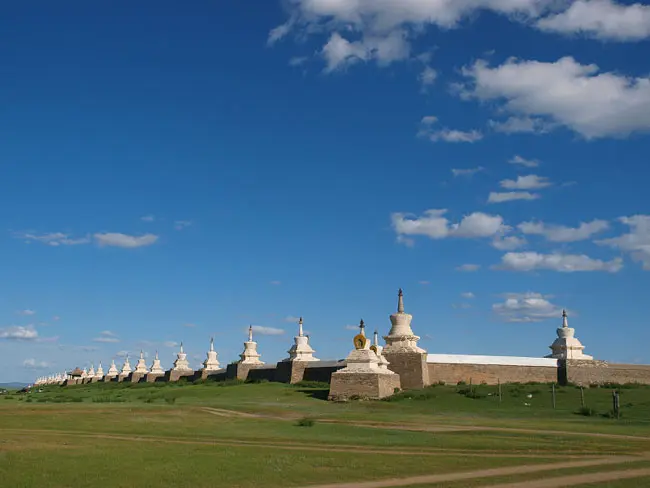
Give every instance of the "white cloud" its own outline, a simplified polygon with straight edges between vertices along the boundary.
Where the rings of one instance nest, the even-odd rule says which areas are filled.
[[[45,361],[38,361],[32,358],[23,361],[23,367],[29,369],[46,369],[51,368],[52,364]]]
[[[488,198],[488,203],[499,203],[511,201],[516,200],[534,200],[540,198],[540,195],[526,191],[514,191],[512,192],[490,192]]]
[[[613,273],[618,272],[623,266],[621,258],[616,258],[610,261],[604,261],[591,258],[585,255],[565,254],[558,253],[548,254],[542,254],[535,252],[510,252],[502,256],[501,264],[494,267],[496,269],[516,271],[550,270],[560,272],[572,272],[603,271]]]
[[[68,234],[59,232],[42,234],[37,234],[30,232],[17,232],[12,234],[14,238],[23,239],[28,243],[33,242],[40,242],[52,246],[89,244],[90,240],[89,236],[78,238],[73,238]]]
[[[451,169],[451,171],[454,177],[463,176],[467,177],[471,177],[477,173],[482,171],[485,169],[484,168],[480,166],[475,168],[459,169]]]
[[[296,323],[299,321],[300,317],[292,316],[291,315],[284,318],[284,321],[288,323]]]
[[[553,128],[553,124],[540,118],[525,116],[511,116],[502,121],[490,120],[488,122],[488,126],[492,129],[497,132],[508,134],[521,133],[533,133],[540,134],[548,132]]]
[[[482,139],[483,137],[482,133],[476,130],[467,131],[455,130],[446,128],[436,129],[434,127],[438,122],[438,118],[434,116],[424,116],[420,122],[420,127],[417,134],[418,137],[426,138],[432,142],[437,142],[441,141],[455,143],[473,143]]]
[[[153,215],[147,215],[142,217],[141,217],[140,221],[141,220],[145,222],[151,222],[155,221],[155,216]]]
[[[630,232],[617,237],[596,241],[597,244],[617,248],[629,253],[635,261],[641,262],[644,270],[650,271],[650,215],[635,215],[628,217],[622,217],[618,220],[631,228]]]
[[[527,293],[513,293],[505,294],[503,303],[493,304],[492,309],[495,314],[505,321],[510,322],[537,322],[552,318],[557,318],[561,317],[562,309],[548,300],[553,296],[529,292]]]
[[[119,358],[125,358],[128,356],[130,356],[130,354],[128,350],[120,350],[122,351],[118,351],[115,356]]]
[[[610,0],[575,0],[569,8],[560,13],[548,16],[539,20],[535,25],[541,30],[566,34],[575,34],[579,33],[602,40],[623,41],[636,41],[650,37],[650,6],[637,3],[630,5],[623,5]]]
[[[254,333],[261,335],[281,335],[285,333],[286,332],[282,329],[271,327],[253,325],[252,328]],[[248,331],[248,328],[246,328],[246,331]]]
[[[359,330],[359,325],[346,325],[345,328],[346,330],[357,331]]]
[[[179,231],[184,229],[192,225],[192,221],[184,220],[178,220],[174,222],[174,228]]]
[[[171,348],[178,347],[179,345],[179,343],[174,341],[166,341],[162,344],[166,347]]]
[[[468,238],[474,238],[491,237],[507,231],[508,227],[504,225],[502,216],[477,212],[464,216],[459,223],[452,224],[444,215],[447,211],[446,209],[432,209],[424,212],[421,217],[415,217],[402,213],[395,213],[391,215],[392,226],[398,236],[406,236],[423,235],[433,239],[441,239],[449,237]]]
[[[325,72],[331,72],[351,65],[363,61],[376,60],[380,66],[385,66],[395,61],[403,60],[410,57],[410,45],[406,40],[404,32],[396,30],[384,36],[364,36],[361,40],[350,41],[341,36],[338,32],[334,32],[322,49],[321,53],[326,63]]]
[[[530,168],[538,167],[540,163],[539,161],[532,159],[526,159],[518,155],[516,155],[507,162],[514,165],[519,165]]]
[[[603,231],[609,228],[608,222],[603,220],[594,220],[590,222],[581,222],[578,227],[574,228],[560,225],[548,225],[542,222],[524,222],[518,225],[518,229],[525,234],[534,235],[543,235],[548,241],[555,242],[572,242],[589,239],[595,234]]]
[[[36,314],[36,311],[29,309],[26,309],[15,312],[19,315],[26,316],[31,316]]]
[[[423,70],[420,74],[418,78],[420,82],[422,89],[425,90],[430,86],[434,84],[436,80],[438,75],[436,70],[429,66],[425,66]]]
[[[140,236],[133,236],[120,233],[97,233],[93,235],[99,246],[109,246],[125,248],[135,248],[147,246],[154,244],[158,240],[158,236],[151,234],[147,234]]]
[[[582,65],[571,57],[564,57],[555,62],[528,61],[511,58],[499,66],[492,68],[482,59],[461,71],[470,81],[461,92],[463,99],[474,98],[481,100],[495,100],[503,103],[498,109],[520,116],[540,117],[573,130],[588,139],[612,136],[624,137],[632,133],[650,131],[650,77],[633,78],[609,72],[600,72],[596,64]]]
[[[528,190],[545,188],[551,186],[552,184],[547,177],[542,177],[532,174],[530,175],[522,176],[518,176],[516,180],[505,179],[500,182],[500,186],[503,188],[513,190]]]
[[[475,295],[471,292],[462,292],[460,296],[467,299],[471,299],[475,298]]]
[[[112,331],[106,330],[101,332],[99,336],[93,339],[93,342],[104,343],[116,343],[120,342],[119,338]]]
[[[430,281],[425,280],[421,280],[417,282],[420,283],[418,284],[425,286],[430,284]]]
[[[474,272],[479,270],[480,269],[480,265],[476,264],[464,264],[459,266],[455,269],[458,271],[465,272]]]
[[[21,341],[30,341],[38,339],[38,332],[34,329],[32,325],[26,326],[11,326],[3,328],[0,328],[0,339],[14,340]]]
[[[496,236],[492,241],[492,246],[497,249],[502,251],[519,249],[527,244],[526,239],[516,236]]]
[[[309,58],[305,56],[301,56],[299,57],[292,57],[289,61],[289,65],[293,67],[301,66],[307,62]]]

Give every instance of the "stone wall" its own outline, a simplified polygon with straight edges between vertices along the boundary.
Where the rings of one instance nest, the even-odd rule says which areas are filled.
[[[650,365],[624,364],[608,363],[604,361],[565,360],[560,362],[560,383],[570,383],[583,386],[608,384],[606,383],[619,384],[635,383],[642,384],[650,384]]]
[[[557,368],[542,366],[527,366],[480,364],[458,364],[428,363],[429,379],[432,384],[442,382],[449,384],[456,384],[461,381],[468,383],[479,384],[515,383],[522,383],[533,382],[548,383],[557,381]]]
[[[395,391],[400,389],[400,381],[398,375],[392,375],[369,373],[347,373],[337,373],[333,375],[330,389],[328,399],[335,401],[344,401],[355,398],[381,399],[393,395]]]
[[[427,353],[415,353],[400,352],[396,353],[384,354],[389,364],[387,368],[399,375],[402,389],[421,389],[431,384],[428,366],[427,365]]]

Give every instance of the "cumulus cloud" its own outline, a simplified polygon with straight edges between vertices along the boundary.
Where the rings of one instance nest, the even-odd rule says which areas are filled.
[[[29,232],[17,232],[13,233],[13,238],[22,239],[27,243],[38,242],[51,246],[74,245],[89,244],[90,240],[88,236],[75,238],[66,233],[59,232],[40,234]]]
[[[582,222],[576,227],[569,227],[560,225],[546,224],[542,222],[523,222],[517,226],[522,233],[532,235],[541,235],[547,240],[553,242],[572,242],[584,240],[591,238],[595,234],[601,232],[609,228],[608,222],[603,220],[594,220],[590,222]]]
[[[19,315],[26,316],[31,316],[36,314],[36,311],[29,309],[26,309],[15,312]]]
[[[490,67],[486,61],[480,60],[462,70],[463,75],[470,81],[459,91],[464,99],[492,100],[500,102],[499,109],[517,116],[535,116],[566,127],[589,139],[612,136],[623,137],[636,132],[646,132],[650,130],[650,77],[631,77],[609,72],[601,72],[596,64],[582,65],[572,57],[564,57],[554,62],[529,61],[510,58],[498,67]]]
[[[495,248],[502,251],[519,249],[527,244],[526,239],[518,236],[497,236],[492,240],[491,245]]]
[[[507,322],[539,322],[550,318],[561,317],[562,309],[548,300],[553,297],[549,295],[543,295],[539,293],[528,292],[526,293],[509,293],[504,295],[504,301],[501,303],[493,304],[492,309],[495,314],[503,320]]]
[[[488,127],[497,132],[508,134],[523,133],[533,133],[540,134],[548,132],[554,127],[554,124],[540,118],[525,116],[511,116],[501,121],[491,119],[488,122]]]
[[[420,82],[423,91],[426,91],[428,87],[432,86],[435,82],[438,75],[437,71],[430,66],[425,66],[423,70],[420,74],[418,78]]]
[[[145,234],[141,236],[134,236],[121,233],[95,233],[94,237],[97,243],[101,246],[108,246],[126,248],[135,248],[148,246],[153,244],[158,240],[158,236],[151,234]]]
[[[464,272],[475,272],[479,270],[480,269],[480,265],[476,264],[471,264],[467,263],[469,264],[464,264],[457,267],[456,268],[457,271]]]
[[[365,36],[359,40],[350,41],[341,36],[338,32],[334,32],[322,49],[322,55],[326,63],[325,72],[331,72],[351,65],[363,61],[375,60],[381,66],[386,66],[395,61],[406,59],[410,57],[410,43],[406,40],[404,32],[397,30],[383,36]]]
[[[116,335],[116,334],[111,331],[107,330],[100,332],[99,336],[93,339],[93,342],[104,343],[116,343],[120,342],[120,340]]]
[[[417,217],[402,213],[393,213],[391,217],[392,227],[398,236],[408,236],[423,235],[435,240],[451,237],[466,238],[479,238],[492,237],[508,231],[509,227],[505,225],[501,216],[477,212],[464,216],[459,223],[452,223],[443,215],[448,211],[445,209],[432,209],[424,212],[423,216]]]
[[[288,64],[293,67],[301,66],[307,62],[309,58],[305,56],[301,56],[297,57],[291,57]]]
[[[42,369],[47,369],[51,367],[52,365],[51,363],[44,361],[38,361],[34,358],[30,358],[23,361],[23,367],[27,369],[31,369],[35,370]]]
[[[546,188],[553,184],[549,181],[547,177],[541,177],[533,174],[525,176],[518,176],[516,180],[507,179],[500,182],[500,187],[511,190],[529,190]]]
[[[574,272],[603,271],[613,273],[618,272],[623,266],[621,258],[616,258],[610,261],[605,261],[591,258],[585,255],[555,253],[549,254],[542,254],[535,252],[508,252],[503,256],[499,265],[495,266],[495,269],[523,272],[537,270],[550,270],[560,272]]]
[[[623,5],[610,0],[575,0],[569,8],[557,14],[548,16],[537,21],[536,25],[540,30],[565,34],[583,34],[587,36],[603,40],[620,41],[635,41],[650,38],[650,6],[637,3],[630,5]]]
[[[174,341],[165,341],[163,344],[163,346],[170,348],[178,347],[179,345],[179,343]]]
[[[261,335],[281,335],[286,332],[282,329],[271,327],[261,326],[257,325],[253,325],[252,328],[254,333]],[[248,328],[245,329],[248,331]]]
[[[484,137],[481,132],[477,130],[464,131],[445,128],[437,128],[438,118],[434,116],[426,116],[421,119],[417,137],[425,138],[432,142],[438,142],[440,141],[454,143],[472,143],[480,140]]]
[[[12,340],[21,341],[33,341],[38,339],[38,332],[34,329],[32,325],[26,326],[11,326],[3,328],[0,328],[0,339]]]
[[[533,193],[526,191],[514,191],[512,192],[490,192],[488,196],[488,203],[501,203],[516,200],[534,200],[540,198],[540,194]]]
[[[458,177],[460,176],[467,177],[471,177],[477,173],[483,171],[484,169],[483,167],[479,166],[475,168],[457,169],[451,169],[451,171],[454,177]]]
[[[531,168],[538,167],[541,163],[537,160],[524,158],[518,155],[516,155],[507,162],[514,165],[519,165],[525,167]]]
[[[650,215],[635,215],[628,217],[621,217],[619,221],[630,227],[630,232],[617,237],[596,241],[597,244],[617,248],[628,253],[636,261],[641,263],[644,270],[650,271]]]

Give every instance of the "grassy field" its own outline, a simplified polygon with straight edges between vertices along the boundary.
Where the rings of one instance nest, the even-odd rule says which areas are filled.
[[[522,485],[524,481],[553,477],[580,476],[584,473],[627,473],[634,478],[603,481],[589,486],[650,486],[650,387],[621,388],[622,417],[616,420],[611,414],[611,388],[584,389],[585,408],[578,387],[556,388],[556,405],[553,409],[550,385],[503,385],[501,400],[496,387],[437,386],[398,395],[387,401],[354,401],[342,404],[324,401],[327,385],[314,384],[290,385],[271,383],[205,383],[191,384],[146,384],[114,383],[42,388],[29,394],[0,395],[0,485],[11,487],[157,486],[291,487],[434,475],[442,478],[416,479],[412,486],[460,487]]]

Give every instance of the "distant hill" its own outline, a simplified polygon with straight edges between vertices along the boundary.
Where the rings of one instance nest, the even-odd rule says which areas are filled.
[[[26,383],[11,382],[9,383],[0,383],[0,388],[13,389],[20,389],[25,387],[29,385]]]

